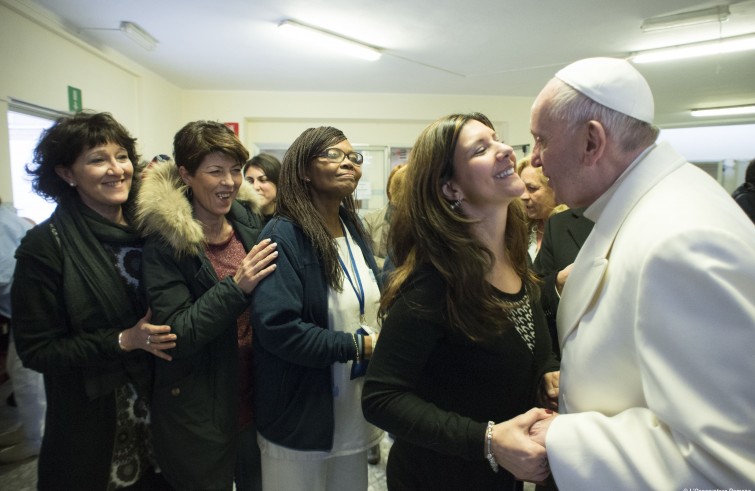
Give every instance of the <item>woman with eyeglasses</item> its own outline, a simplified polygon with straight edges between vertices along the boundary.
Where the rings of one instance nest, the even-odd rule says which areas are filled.
[[[380,295],[376,264],[355,209],[354,193],[362,173],[362,155],[357,153],[341,131],[331,126],[307,129],[293,143],[284,156],[281,172],[277,214],[264,229],[260,237],[278,243],[277,273],[262,280],[253,293],[251,313],[255,339],[254,345],[257,430],[262,459],[263,488],[267,491],[314,490],[366,490],[368,486],[367,451],[382,438],[382,431],[364,421],[360,405],[363,375],[377,338],[376,317]]]

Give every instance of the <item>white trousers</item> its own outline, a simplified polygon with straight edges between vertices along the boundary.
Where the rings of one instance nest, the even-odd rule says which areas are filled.
[[[262,487],[264,491],[368,491],[368,474],[367,451],[345,456],[335,456],[322,459],[308,460],[291,460],[272,457],[261,448]]]

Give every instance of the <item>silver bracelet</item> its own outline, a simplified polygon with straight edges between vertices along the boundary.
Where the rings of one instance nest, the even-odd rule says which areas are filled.
[[[487,426],[486,433],[486,458],[490,464],[491,468],[494,472],[498,472],[499,466],[492,452],[492,431],[495,424],[493,421],[489,421]]]
[[[123,331],[121,331],[118,335],[118,342],[119,348],[124,351],[125,351],[125,349],[122,343],[122,339]]]
[[[360,358],[359,347],[357,339],[357,334],[352,334],[356,352],[355,362],[358,364],[360,362]]]

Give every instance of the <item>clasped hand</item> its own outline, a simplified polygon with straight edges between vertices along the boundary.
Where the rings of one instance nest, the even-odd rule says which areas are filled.
[[[514,475],[517,479],[534,482],[544,482],[550,473],[548,465],[546,449],[543,445],[533,440],[530,435],[530,430],[538,421],[551,419],[554,413],[552,411],[540,408],[533,408],[527,412],[509,420],[493,426],[491,448],[496,462]]]
[[[518,479],[539,483],[544,482],[550,473],[545,445],[546,435],[551,422],[557,414],[551,408],[556,409],[559,392],[560,372],[556,371],[544,374],[539,390],[541,402],[548,409],[534,408],[523,414],[493,427],[491,447],[494,456],[498,464],[508,470]]]

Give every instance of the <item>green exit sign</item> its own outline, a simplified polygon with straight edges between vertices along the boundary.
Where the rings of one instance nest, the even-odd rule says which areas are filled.
[[[68,86],[68,95],[69,111],[77,113],[82,111],[83,106],[82,103],[82,96],[81,89],[72,86]]]

